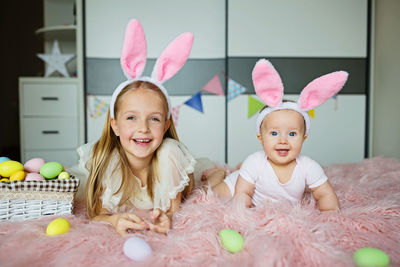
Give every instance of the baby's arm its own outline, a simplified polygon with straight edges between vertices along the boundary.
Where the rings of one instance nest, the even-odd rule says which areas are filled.
[[[236,184],[235,189],[235,193],[234,197],[237,198],[243,198],[247,207],[251,207],[252,205],[252,197],[254,193],[255,187],[255,185],[249,182],[248,182],[239,175]]]
[[[140,217],[133,213],[121,213],[111,214],[105,209],[101,209],[101,213],[98,215],[92,218],[92,220],[97,221],[101,221],[110,223],[116,230],[121,236],[125,236],[127,234],[127,230],[145,230],[147,227],[147,225]]]
[[[339,209],[339,204],[338,199],[329,181],[326,181],[326,182],[319,186],[311,189],[313,196],[317,202],[318,206],[321,211],[329,211],[334,210],[334,211]]]

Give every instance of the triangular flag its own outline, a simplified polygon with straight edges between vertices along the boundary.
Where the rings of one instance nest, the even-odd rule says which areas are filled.
[[[185,102],[183,103],[203,113],[203,108],[201,96],[201,91],[194,95],[188,100]]]
[[[171,113],[172,117],[175,127],[179,126],[178,125],[179,113],[181,105],[177,105],[179,106],[173,107],[171,109]]]
[[[232,100],[238,96],[246,91],[246,88],[242,86],[242,85],[231,79],[229,79],[228,82],[228,101],[230,101]]]
[[[248,118],[250,118],[251,117],[261,109],[263,108],[265,104],[257,99],[249,95],[248,96]]]
[[[206,85],[201,89],[218,95],[224,96],[224,92],[222,86],[219,76],[219,74],[215,74],[212,79],[208,81]]]
[[[310,117],[314,119],[315,119],[315,111],[316,110],[312,109],[307,111]]]
[[[335,112],[338,108],[338,95],[336,94],[331,97],[334,99],[335,102],[334,107]]]
[[[94,103],[93,104],[94,107],[93,108],[89,108],[90,115],[92,118],[96,118],[107,112],[108,108],[108,103],[104,101],[101,100],[95,96],[93,98]]]

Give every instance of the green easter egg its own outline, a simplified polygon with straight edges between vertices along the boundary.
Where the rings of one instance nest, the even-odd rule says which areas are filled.
[[[360,249],[359,249],[354,253],[353,258],[357,266],[363,266],[367,267],[371,266],[380,267],[384,267],[388,265],[390,261],[390,259],[388,255],[384,252],[378,249],[374,248],[362,248]]]
[[[40,169],[40,173],[44,178],[49,179],[53,179],[57,177],[63,170],[63,165],[58,162],[48,162],[44,164],[43,164]]]
[[[234,253],[241,251],[243,249],[244,241],[243,237],[236,231],[229,229],[224,229],[219,232],[220,239],[222,244],[229,252]]]

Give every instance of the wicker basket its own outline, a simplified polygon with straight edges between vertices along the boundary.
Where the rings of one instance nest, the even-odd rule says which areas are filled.
[[[79,179],[72,176],[70,179],[37,181],[12,181],[0,182],[0,221],[17,221],[40,218],[44,216],[61,215],[67,215],[72,214],[74,198],[79,186]]]

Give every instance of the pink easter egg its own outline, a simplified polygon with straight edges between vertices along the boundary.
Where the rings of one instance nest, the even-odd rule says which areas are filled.
[[[28,173],[25,178],[25,181],[41,181],[46,179],[41,175],[38,173]]]
[[[29,160],[24,164],[24,170],[30,173],[39,173],[40,169],[41,166],[46,163],[44,159],[40,158],[33,158]]]

